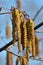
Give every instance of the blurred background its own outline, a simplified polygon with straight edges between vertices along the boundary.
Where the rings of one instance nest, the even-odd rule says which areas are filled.
[[[35,26],[40,23],[43,22],[43,0],[19,0],[21,1],[21,5],[20,9],[24,11],[26,11],[26,12],[30,17],[32,20],[36,14],[39,9],[40,11],[40,8],[42,8],[40,12],[37,17],[36,17],[34,21],[35,25]],[[8,39],[6,37],[6,25],[8,22],[8,24],[11,28],[11,32],[12,30],[12,26],[11,15],[9,14],[5,15],[7,14],[3,15],[0,15],[0,48],[1,48],[5,45],[12,40],[12,37]],[[16,7],[17,7],[17,0],[0,0],[0,9],[2,6],[1,12],[0,10],[0,14],[2,12],[6,12],[10,11],[11,7],[11,6]],[[6,59],[7,55],[7,52],[6,51],[2,51],[1,53],[0,51],[0,65],[8,65],[5,63],[7,63]],[[39,65],[43,65],[43,62],[39,61],[41,62],[34,60],[30,60],[29,63],[31,65],[37,65],[35,64]],[[40,46],[40,57],[43,58],[43,40],[41,40],[39,44]],[[43,33],[34,33],[38,35],[39,35],[40,38],[43,38]],[[13,56],[13,65],[15,65],[16,57],[17,56]],[[17,53],[18,52],[14,50],[18,49],[15,47],[14,49],[14,46],[11,50]],[[37,30],[43,30],[43,27],[41,27]]]

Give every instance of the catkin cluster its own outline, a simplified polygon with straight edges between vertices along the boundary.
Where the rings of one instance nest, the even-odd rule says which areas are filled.
[[[32,57],[34,58],[39,55],[40,52],[39,52],[39,46],[38,43],[39,43],[39,39],[37,38],[37,36],[35,36],[35,32],[34,32],[34,21],[30,19],[26,14],[23,14],[24,13],[16,8],[14,8],[12,13],[12,25],[13,25],[13,31],[12,31],[12,34],[13,34],[13,43],[15,43],[16,42],[16,36],[18,41],[18,49],[20,53],[20,51],[24,50],[26,48],[26,55],[25,55],[22,57],[22,59],[20,63],[21,63],[21,65],[28,65],[28,60],[30,59],[30,53],[32,53]],[[17,64],[16,65],[18,65],[18,59],[17,59]],[[22,49],[21,46],[22,46]],[[23,62],[21,63],[21,62]],[[26,62],[25,62],[26,61]],[[23,63],[23,64],[22,64]]]

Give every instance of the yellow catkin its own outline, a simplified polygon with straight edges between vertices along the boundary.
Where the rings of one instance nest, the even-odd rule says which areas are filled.
[[[24,30],[24,48],[26,48],[27,40],[27,34],[26,23],[28,21],[24,20],[23,24],[24,22],[23,26]]]
[[[30,53],[32,48],[32,54],[34,58],[35,56],[35,41],[34,30],[34,23],[30,18],[29,22],[28,20],[26,26],[27,24],[27,38],[28,40],[27,47],[29,47]]]
[[[35,46],[36,56],[38,56],[39,58],[40,52],[39,44],[40,40],[40,37],[36,35],[35,38]]]
[[[31,46],[32,48],[31,44],[32,46],[31,39],[31,35],[30,37],[31,33],[30,24],[30,19],[29,19],[26,24],[27,32],[27,42],[28,40],[26,47],[27,48],[30,53],[31,51]]]
[[[26,48],[26,55],[28,62],[30,58],[29,53],[29,48]]]
[[[10,38],[12,34],[11,33],[11,29],[9,25],[7,23],[6,28],[6,34],[7,38]]]
[[[20,26],[21,22],[19,10],[15,8],[13,10],[13,14],[14,22],[11,23],[14,23],[15,22],[17,28],[18,40],[18,48],[20,52],[21,50],[21,31]],[[13,24],[13,26],[14,26],[14,25]]]
[[[28,61],[25,55],[22,57],[22,65],[28,65]]]
[[[13,10],[12,15],[12,33],[13,39],[13,43],[15,46],[16,39],[16,35],[15,35],[17,31],[16,30],[16,23],[15,18],[16,18],[14,14],[15,14],[15,10]]]
[[[35,56],[35,39],[34,28],[34,21],[30,19],[31,26],[32,34],[32,54],[34,58]]]

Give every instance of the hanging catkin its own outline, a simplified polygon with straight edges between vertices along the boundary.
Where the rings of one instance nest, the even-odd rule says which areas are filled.
[[[9,25],[7,23],[6,28],[6,34],[7,38],[10,38],[12,34],[11,33],[11,29]]]
[[[13,39],[13,43],[15,46],[17,35],[16,37],[17,32],[16,21],[17,23],[15,13],[15,9],[14,7],[12,14],[12,33]]]
[[[26,20],[24,20],[21,24],[21,42],[23,50],[24,50],[25,47],[26,49],[27,39],[27,35],[26,24]]]
[[[24,18],[23,24],[24,22],[23,26],[24,30],[24,48],[26,48],[27,40],[27,34],[26,23],[27,22]]]
[[[32,54],[34,58],[35,56],[35,40],[34,36],[35,38],[34,33],[34,23],[30,18],[29,22],[28,20],[26,26],[27,24],[27,36],[28,42],[27,47],[29,47],[30,53],[32,48]]]
[[[7,65],[13,65],[13,55],[9,52],[7,52]]]
[[[20,26],[21,28],[21,40],[22,48],[24,51],[24,44],[23,46],[24,42],[24,33],[23,22],[22,22]]]
[[[16,61],[16,65],[18,65],[19,59],[19,57],[17,57]]]
[[[25,54],[22,58],[22,64],[20,65],[28,65],[28,61],[26,57],[26,56]]]
[[[26,48],[28,48],[28,51],[31,52],[31,43],[32,45],[31,40],[31,32],[32,32],[30,28],[30,20],[29,18],[26,24],[27,32],[27,42],[28,40]]]
[[[39,58],[40,52],[39,44],[40,38],[40,37],[36,35],[35,38],[35,48],[36,56],[38,56]]]
[[[21,1],[19,0],[17,0],[17,8],[19,8],[20,10],[21,6]]]
[[[21,32],[20,25],[21,23],[19,10],[15,8],[13,10],[13,15],[14,21],[16,25],[17,29],[17,33],[18,35],[17,34],[18,38],[18,50],[21,51]],[[13,22],[12,21],[12,23],[13,23]],[[13,24],[13,26],[14,26],[14,25]],[[13,33],[14,33],[14,32],[13,31]]]
[[[26,48],[26,55],[28,62],[30,58],[29,53],[29,48]]]
[[[34,28],[34,24],[33,20],[30,19],[31,29],[32,34],[31,38],[32,36],[31,42],[32,40],[32,54],[35,59],[35,39]]]

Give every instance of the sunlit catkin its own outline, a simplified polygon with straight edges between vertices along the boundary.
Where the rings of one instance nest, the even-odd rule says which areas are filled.
[[[36,35],[35,38],[35,48],[36,56],[38,56],[39,58],[40,52],[39,44],[40,40],[40,37]]]
[[[12,13],[12,33],[13,39],[13,43],[15,46],[16,38],[17,29],[16,26],[16,22],[15,18],[16,20],[15,13],[15,8]]]
[[[35,41],[34,30],[34,23],[30,18],[29,22],[28,20],[26,26],[27,24],[27,35],[28,43],[27,45],[30,49],[30,53],[31,51],[31,47],[32,49],[32,54],[34,58],[35,56]]]
[[[27,40],[27,34],[26,23],[28,21],[25,20],[23,21],[24,25],[23,23],[24,33],[24,48],[26,48]]]
[[[31,28],[32,36],[31,35],[32,39],[32,54],[35,59],[35,39],[34,28],[34,21],[30,19]]]
[[[28,19],[26,24],[27,32],[27,43],[26,48],[28,48],[28,51],[31,52],[31,46],[32,48],[31,43],[32,45],[31,40],[31,32],[32,32],[30,28],[30,19]]]
[[[21,51],[21,29],[20,29],[21,20],[20,20],[20,14],[19,14],[19,10],[15,8],[13,9],[13,17],[14,19],[13,20],[14,20],[14,22],[12,21],[12,23],[14,24],[15,21],[16,26],[17,27],[17,33],[18,35],[17,36],[18,36],[18,50]],[[14,25],[13,25],[14,26]],[[14,32],[13,32],[14,33]]]
[[[10,36],[12,35],[10,26],[7,24],[6,27],[6,37],[8,38],[12,37]]]

